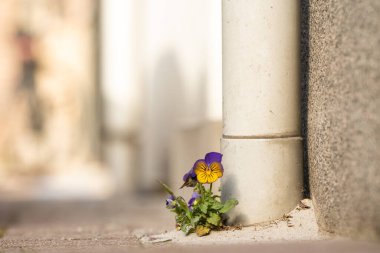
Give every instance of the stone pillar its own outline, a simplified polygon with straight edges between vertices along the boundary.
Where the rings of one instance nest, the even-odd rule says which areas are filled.
[[[223,115],[224,127],[221,148],[224,155],[223,160],[225,171],[222,183],[222,198],[234,197],[239,200],[239,204],[229,215],[229,222],[247,225],[276,219],[294,208],[302,196],[302,140],[300,136],[300,97],[299,74],[299,1],[293,0],[269,0],[265,1],[255,0],[248,1],[244,0],[223,0],[223,108]]]

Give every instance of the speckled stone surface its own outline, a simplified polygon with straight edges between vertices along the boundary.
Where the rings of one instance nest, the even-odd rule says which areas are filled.
[[[303,68],[309,71],[304,77],[304,99],[307,94],[307,134],[308,160],[311,193],[320,227],[325,230],[360,239],[380,240],[380,76],[380,1],[376,0],[328,0],[320,1],[303,1],[303,5],[309,8],[309,25],[303,24],[303,35],[308,35],[309,45],[303,44],[303,57]]]

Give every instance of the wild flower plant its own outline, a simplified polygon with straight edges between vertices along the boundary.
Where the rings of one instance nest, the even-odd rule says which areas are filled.
[[[193,195],[187,203],[182,196],[176,196],[168,186],[161,182],[160,183],[170,195],[166,201],[166,207],[171,211],[175,213],[176,226],[178,230],[182,230],[187,235],[194,232],[199,236],[208,235],[212,230],[221,229],[224,225],[224,214],[226,213],[238,204],[237,199],[230,199],[223,203],[222,203],[219,195],[215,195],[212,190],[212,184],[223,176],[224,169],[221,163],[222,159],[222,154],[215,152],[211,152],[206,154],[204,159],[197,160],[191,170],[184,175],[183,178],[184,184],[179,188],[188,187],[193,187]],[[204,185],[209,184],[208,190]]]

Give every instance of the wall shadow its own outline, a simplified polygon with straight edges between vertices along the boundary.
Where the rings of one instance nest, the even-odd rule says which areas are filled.
[[[185,96],[183,86],[183,80],[176,54],[170,50],[162,53],[157,60],[152,73],[152,78],[149,82],[147,91],[145,95],[146,97],[143,102],[146,114],[144,121],[144,134],[142,146],[142,155],[143,159],[141,163],[142,171],[138,176],[141,183],[139,191],[143,193],[161,189],[155,180],[158,179],[167,182],[169,175],[169,147],[172,136],[178,124],[179,119],[183,113],[185,106]]]
[[[227,201],[227,200],[232,198],[236,198],[238,194],[237,187],[236,176],[232,175],[228,175],[228,177],[222,179],[222,187],[221,198],[223,202]],[[225,214],[223,218],[227,225],[236,225],[247,224],[248,216],[244,214],[232,211],[232,215]],[[231,214],[231,212],[228,213]]]
[[[309,50],[310,52],[309,40],[310,26],[309,28],[310,12],[310,0],[301,0],[301,38],[300,42],[301,48],[301,67],[300,65],[301,74],[301,135],[303,139],[303,154],[304,172],[303,176],[304,182],[304,197],[310,197],[309,171],[308,148],[308,128],[307,124],[308,120],[308,105],[309,83]]]

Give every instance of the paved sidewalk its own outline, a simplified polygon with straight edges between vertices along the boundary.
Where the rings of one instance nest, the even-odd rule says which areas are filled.
[[[213,232],[210,236],[199,238],[194,235],[186,237],[180,232],[173,230],[173,215],[164,208],[164,197],[121,198],[104,201],[26,202],[0,202],[0,227],[4,235],[0,240],[0,252],[145,252],[190,252],[207,250],[209,252],[292,252],[296,251],[321,252],[380,252],[379,245],[360,243],[342,240],[331,240],[325,235],[319,233],[314,220],[312,208],[308,209],[299,208],[292,211],[291,216],[269,224],[244,228],[242,230]]]
[[[172,215],[165,208],[163,197],[114,199],[106,201],[98,201],[24,202],[20,203],[14,202],[0,203],[0,225],[5,232],[4,236],[0,241],[0,249],[68,249],[106,247],[140,247],[139,236],[163,232],[174,227]]]

